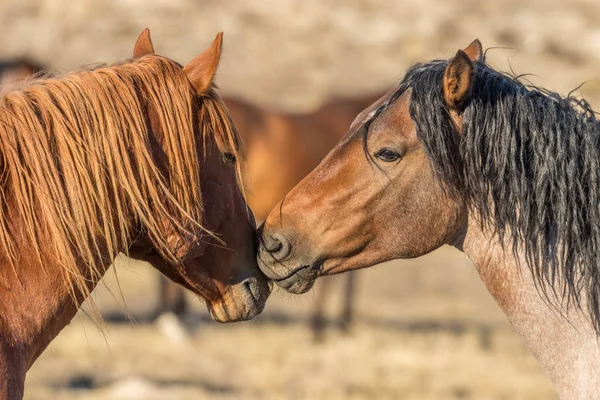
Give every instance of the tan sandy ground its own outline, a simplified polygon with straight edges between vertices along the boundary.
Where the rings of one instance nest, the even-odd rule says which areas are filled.
[[[175,324],[107,323],[104,334],[86,317],[81,315],[60,335],[39,360],[29,374],[26,393],[28,399],[402,399],[511,399],[555,399],[550,384],[479,282],[475,272],[461,254],[452,249],[446,248],[420,260],[392,263],[359,273],[358,322],[351,335],[343,335],[333,325],[324,344],[314,344],[306,322],[315,296],[294,296],[278,292],[274,294],[264,314],[253,322],[221,325],[207,321],[204,306],[199,303],[187,326],[191,333],[188,339],[180,339]],[[155,296],[156,275],[145,265],[119,267],[119,274],[130,313],[142,318],[150,312]],[[118,308],[108,290],[102,289],[95,296],[107,315],[118,314]],[[338,305],[339,287],[333,286],[335,297],[330,305],[333,313]]]

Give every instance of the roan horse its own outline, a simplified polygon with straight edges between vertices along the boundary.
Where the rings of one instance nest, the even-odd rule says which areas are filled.
[[[463,251],[476,267],[484,283],[553,382],[561,399],[593,399],[600,393],[600,266],[600,123],[586,102],[532,87],[486,66],[478,40],[449,60],[437,60],[410,68],[401,84],[358,116],[346,136],[327,156],[270,214],[263,226],[258,256],[260,267],[267,276],[292,293],[308,291],[317,276],[344,272],[392,259],[418,257],[448,243]]]
[[[225,103],[244,143],[247,155],[242,172],[244,186],[247,191],[247,201],[257,221],[264,221],[271,209],[303,178],[312,170],[346,133],[356,115],[380,97],[371,95],[367,96],[334,99],[310,113],[290,113],[268,110],[240,99],[223,97]],[[172,312],[180,316],[186,312],[185,294],[182,288],[163,278],[161,278],[161,287],[160,312]],[[321,282],[312,317],[313,332],[316,340],[324,339],[325,318],[324,311],[328,295],[331,295],[331,279]],[[343,305],[340,322],[342,329],[347,330],[351,325],[354,313],[354,301],[356,294],[356,274],[351,273],[343,283]]]
[[[136,42],[133,59],[111,66],[80,71],[57,78],[35,79],[20,88],[7,92],[0,100],[0,146],[2,177],[1,192],[0,249],[0,400],[22,398],[26,372],[50,342],[72,318],[118,254],[124,252],[133,258],[148,261],[167,276],[204,298],[214,318],[220,321],[251,319],[261,311],[271,289],[256,265],[253,220],[237,184],[239,173],[234,157],[240,156],[240,142],[226,109],[216,94],[212,83],[220,56],[222,35],[218,35],[211,47],[184,67],[167,58],[155,54],[146,29]]]

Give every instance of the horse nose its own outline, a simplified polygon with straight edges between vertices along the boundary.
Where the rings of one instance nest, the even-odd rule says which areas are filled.
[[[262,246],[266,253],[275,260],[279,262],[284,260],[290,255],[291,251],[291,246],[289,241],[282,235],[278,233],[269,234],[263,235],[262,240]]]

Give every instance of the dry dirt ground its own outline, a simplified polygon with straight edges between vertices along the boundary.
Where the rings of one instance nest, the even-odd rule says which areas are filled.
[[[555,399],[551,385],[480,283],[476,274],[462,254],[451,248],[445,248],[421,259],[391,263],[360,272],[357,302],[358,321],[351,333],[345,336],[336,328],[334,315],[338,305],[339,287],[332,285],[334,296],[329,307],[332,322],[325,343],[314,344],[307,322],[315,296],[294,296],[276,291],[262,316],[252,322],[222,325],[208,321],[203,304],[196,300],[193,312],[182,330],[167,317],[154,324],[145,321],[155,302],[156,275],[150,267],[142,264],[117,266],[128,312],[141,321],[132,323],[125,321],[113,294],[119,292],[110,273],[107,280],[110,291],[102,287],[94,294],[108,321],[101,331],[88,317],[81,315],[55,340],[29,373],[26,399],[322,399],[475,399],[482,400]]]
[[[188,322],[188,339],[168,320],[159,325],[143,322],[155,304],[157,280],[150,268],[137,266],[119,268],[129,312],[141,322],[133,323],[118,322],[122,313],[104,288],[96,297],[108,321],[102,333],[82,314],[53,343],[29,372],[26,394],[27,399],[182,399],[193,398],[236,399],[555,399],[551,386],[478,280],[473,270],[459,253],[445,249],[426,258],[383,266],[361,272],[358,297],[359,319],[352,335],[344,336],[333,330],[326,344],[313,344],[306,324],[313,298],[310,294],[299,298],[275,292],[263,316],[253,322],[222,326],[209,322],[200,304]],[[0,5],[0,54],[1,58],[27,54],[44,63],[66,70],[84,64],[121,59],[130,56],[136,35],[145,27],[151,28],[157,50],[184,63],[206,48],[217,31],[225,31],[225,48],[218,81],[223,91],[271,107],[289,110],[310,110],[330,97],[379,91],[395,84],[412,62],[449,57],[477,37],[487,46],[506,47],[488,52],[488,60],[499,69],[534,74],[533,82],[564,94],[587,80],[581,91],[595,106],[600,104],[600,8],[595,0],[443,0],[273,0],[251,1],[219,0],[1,0]]]

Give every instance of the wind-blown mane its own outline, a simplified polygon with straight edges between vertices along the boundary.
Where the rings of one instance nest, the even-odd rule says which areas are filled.
[[[443,98],[442,79],[448,61],[435,61],[412,67],[388,104],[392,102],[408,89],[412,89],[410,114],[416,125],[417,134],[442,185],[453,196],[463,201],[484,221],[489,221],[503,246],[511,246],[518,261],[524,257],[538,288],[551,303],[557,300],[567,308],[571,305],[580,308],[586,302],[593,327],[600,332],[600,124],[590,106],[583,100],[561,96],[543,89],[524,85],[515,78],[498,72],[479,62],[475,62],[474,81],[470,98],[464,111],[462,137],[456,132]]]
[[[18,268],[17,236],[23,233],[44,266],[43,249],[49,249],[65,271],[65,279],[76,282],[70,287],[88,295],[87,282],[100,280],[99,263],[110,263],[119,251],[126,251],[140,235],[146,234],[165,258],[175,263],[180,261],[173,242],[183,237],[194,238],[202,233],[202,205],[196,135],[212,135],[219,148],[236,153],[239,143],[228,113],[212,89],[198,98],[179,65],[168,59],[153,54],[123,64],[72,73],[59,78],[34,80],[19,90],[7,92],[0,100],[0,244],[14,268]],[[156,138],[151,132],[151,115],[153,130],[159,132]],[[50,244],[42,246],[40,241]]]

